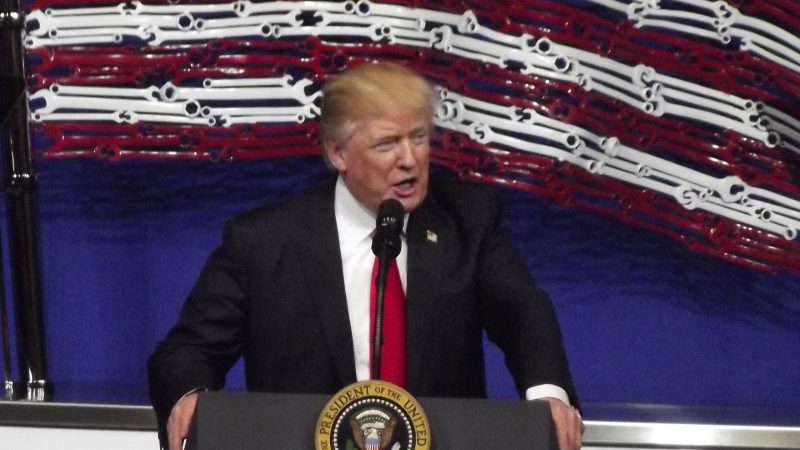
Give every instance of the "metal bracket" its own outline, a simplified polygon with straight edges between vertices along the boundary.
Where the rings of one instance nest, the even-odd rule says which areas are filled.
[[[15,11],[0,11],[0,31],[7,30],[21,30],[23,27],[22,13]]]

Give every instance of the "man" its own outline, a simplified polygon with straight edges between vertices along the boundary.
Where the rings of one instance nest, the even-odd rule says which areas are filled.
[[[248,390],[332,394],[349,383],[370,378],[370,289],[374,258],[369,248],[379,205],[386,199],[398,199],[406,213],[402,250],[396,261],[405,296],[405,366],[402,383],[415,396],[485,397],[482,330],[501,348],[521,396],[548,400],[562,450],[580,448],[583,425],[575,406],[576,398],[553,308],[545,294],[533,283],[522,259],[510,244],[501,226],[495,196],[484,187],[429,179],[429,142],[434,102],[430,85],[414,72],[395,64],[367,64],[348,70],[324,87],[321,125],[325,160],[339,173],[337,181],[282,204],[250,211],[227,223],[222,245],[212,253],[176,324],[149,360],[150,395],[163,429],[165,425],[170,450],[179,450],[194,413],[198,390],[222,388],[227,370],[243,354]]]

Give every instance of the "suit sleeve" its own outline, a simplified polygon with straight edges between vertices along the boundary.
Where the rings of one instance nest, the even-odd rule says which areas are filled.
[[[245,270],[242,262],[244,255],[235,227],[230,223],[225,226],[222,245],[211,254],[204,267],[199,278],[182,308],[178,322],[170,331],[164,341],[159,344],[148,362],[149,393],[162,431],[173,406],[185,393],[197,388],[218,389],[223,386],[226,374],[242,352],[245,331],[246,311]]]
[[[489,339],[499,346],[504,353],[507,366],[513,377],[520,396],[524,398],[526,388],[543,384],[552,384],[562,387],[567,393],[573,406],[578,406],[578,401],[570,372],[559,325],[553,305],[545,292],[535,284],[522,257],[510,242],[501,223],[501,218],[496,198],[493,197],[486,209],[487,231],[484,236],[480,248],[478,275],[478,288],[481,301],[481,313]]]

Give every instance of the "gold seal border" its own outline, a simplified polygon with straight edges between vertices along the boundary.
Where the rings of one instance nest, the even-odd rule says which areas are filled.
[[[402,410],[410,421],[414,431],[414,441],[410,450],[429,450],[431,438],[429,423],[424,411],[418,401],[409,393],[400,387],[390,383],[378,380],[368,380],[348,385],[332,396],[321,412],[316,424],[315,433],[315,450],[334,450],[331,441],[334,423],[339,414],[349,406],[360,400],[371,398],[384,399],[396,403]]]

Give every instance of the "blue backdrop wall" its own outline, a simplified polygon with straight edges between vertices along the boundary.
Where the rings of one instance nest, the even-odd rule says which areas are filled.
[[[207,254],[219,243],[222,222],[239,211],[289,195],[329,176],[318,157],[304,157],[318,142],[314,90],[341,68],[376,58],[407,62],[448,91],[439,110],[436,162],[490,183],[520,183],[537,195],[502,190],[507,228],[539,283],[551,294],[560,318],[578,391],[584,402],[800,408],[800,247],[798,243],[800,183],[800,75],[796,63],[800,11],[793,0],[710,2],[611,2],[595,0],[442,1],[391,1],[415,6],[393,10],[398,19],[418,18],[404,27],[384,24],[378,2],[345,3],[360,20],[341,16],[321,26],[317,12],[333,8],[330,2],[294,2],[285,19],[243,34],[238,27],[223,26],[208,39],[195,39],[215,19],[245,20],[239,7],[189,8],[193,2],[164,2],[144,28],[139,15],[148,7],[137,3],[119,12],[113,37],[74,25],[98,21],[91,8],[117,5],[117,0],[78,2],[27,0],[27,43],[31,118],[38,161],[41,266],[50,372],[60,400],[145,402],[145,360],[172,323]],[[500,356],[489,346],[488,365],[493,397],[514,395]],[[742,257],[795,272],[764,272],[727,262]],[[290,106],[300,115],[264,120],[261,109]],[[267,89],[263,99],[250,90],[218,91],[235,80]],[[690,240],[718,258],[692,252],[682,243]],[[230,376],[231,387],[242,387],[240,368]],[[228,116],[234,106],[247,113],[245,119]],[[273,90],[277,77],[294,88]],[[583,210],[558,205],[583,203]],[[200,162],[231,158],[236,162]]]
[[[691,252],[671,239],[513,191],[500,191],[505,207],[505,221],[511,237],[523,253],[535,278],[550,294],[558,311],[578,391],[584,402],[625,402],[694,405],[800,407],[800,277],[792,273],[764,273]],[[115,401],[145,403],[145,360],[176,318],[181,304],[209,252],[219,243],[222,223],[235,213],[264,202],[274,201],[330,176],[316,156],[252,162],[213,163],[127,162],[115,164],[93,160],[47,160],[39,162],[41,255],[50,372],[58,394],[82,401],[105,400],[110,388]],[[499,354],[492,348],[487,355],[492,397],[510,397],[515,395]],[[228,377],[231,388],[242,388],[241,373],[239,368]]]

